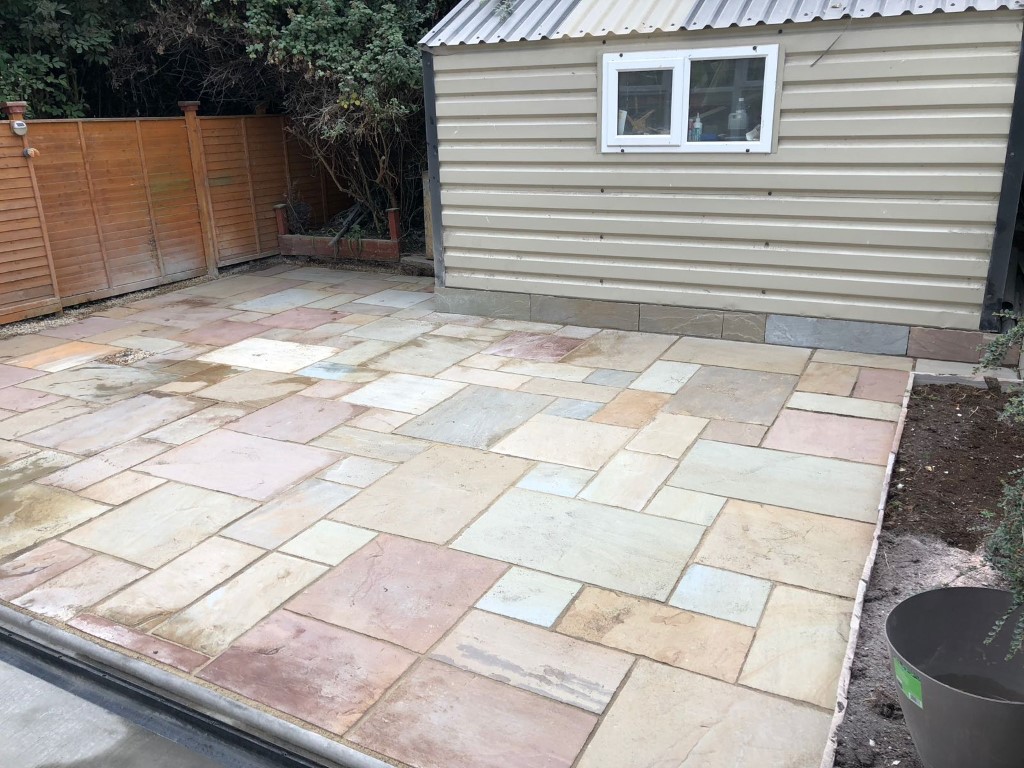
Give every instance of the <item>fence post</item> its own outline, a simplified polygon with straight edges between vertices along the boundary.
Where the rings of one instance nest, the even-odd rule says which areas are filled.
[[[43,208],[40,191],[33,164],[33,158],[39,154],[35,149],[30,148],[29,138],[27,133],[21,136],[24,155],[27,161],[28,170],[36,206],[36,212],[39,222],[54,298],[63,307]],[[24,120],[28,105],[26,101],[8,101],[0,103],[0,115],[12,122]]]
[[[213,222],[212,207],[209,191],[204,149],[197,113],[200,101],[179,101],[178,105],[184,113],[194,183],[198,204],[200,221],[209,276],[218,276],[217,240]]]

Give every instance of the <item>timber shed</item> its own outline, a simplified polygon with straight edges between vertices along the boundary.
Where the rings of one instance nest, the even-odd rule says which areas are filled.
[[[1016,235],[1024,156],[1024,125],[1019,84],[1024,1],[1007,0],[516,0],[509,16],[496,0],[464,0],[423,41],[434,246],[440,306],[450,311],[518,319],[885,353],[938,357],[951,344],[975,360],[980,331],[998,330],[1000,309],[1019,308]]]

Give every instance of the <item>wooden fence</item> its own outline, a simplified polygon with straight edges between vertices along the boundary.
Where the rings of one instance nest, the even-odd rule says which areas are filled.
[[[0,121],[0,323],[57,311],[63,307],[215,272],[217,268],[279,253],[274,205],[284,201],[289,193],[310,205],[314,225],[346,206],[349,202],[301,150],[287,131],[281,116],[198,117],[195,103],[183,103],[184,117],[176,118],[29,121],[27,136],[14,136],[9,122]],[[11,106],[11,119],[20,119],[18,106]],[[29,146],[39,151],[36,157],[24,156]]]

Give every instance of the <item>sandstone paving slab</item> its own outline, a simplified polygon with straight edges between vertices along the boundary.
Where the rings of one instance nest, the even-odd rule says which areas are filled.
[[[271,313],[281,312],[315,302],[326,298],[328,294],[323,291],[301,288],[287,288],[287,289],[231,305],[235,310]]]
[[[513,333],[484,350],[483,354],[553,363],[557,362],[582,344],[583,340],[547,334]]]
[[[510,359],[480,354],[463,361],[464,365],[490,370],[500,369],[501,372],[530,377],[546,378],[564,381],[577,382],[583,382],[595,372],[594,368],[585,367],[560,363],[550,363],[535,361]]]
[[[617,394],[606,406],[592,416],[590,420],[594,422],[609,424],[638,429],[644,427],[658,414],[669,398],[668,394],[626,389]]]
[[[856,398],[894,403],[902,403],[909,380],[909,374],[905,372],[865,368],[861,370],[852,394]]]
[[[58,396],[35,391],[17,386],[10,386],[5,388],[0,388],[0,409],[21,413],[29,411],[39,407],[59,402],[62,398]]]
[[[297,373],[311,378],[353,384],[364,383],[375,380],[383,375],[381,372],[362,369],[355,366],[334,362],[329,359],[301,369]]]
[[[404,462],[430,448],[432,444],[426,441],[394,434],[386,434],[376,429],[361,429],[354,426],[345,425],[311,442],[311,445],[326,448],[337,452],[350,454],[392,462]],[[380,423],[368,425],[379,429],[386,426],[387,419],[379,414],[387,411],[378,411],[376,417]],[[355,419],[352,423],[369,415],[372,410]]]
[[[90,456],[123,443],[190,414],[202,408],[202,404],[182,397],[141,394],[94,411],[76,416],[24,436],[26,442],[76,454]]]
[[[801,391],[838,396],[849,396],[852,391],[857,380],[860,369],[854,366],[831,363],[810,362],[802,375],[796,389]]]
[[[767,430],[767,426],[747,423],[721,420],[711,420],[701,434],[704,439],[750,446],[759,446]]]
[[[629,450],[649,454],[657,454],[675,459],[679,459],[697,439],[709,421],[696,417],[664,413],[660,413],[648,424],[642,428],[626,446]]]
[[[645,515],[622,509],[515,488],[507,493],[472,524],[453,544],[453,548],[565,577],[660,600],[667,598],[703,532],[703,528],[682,522]]]
[[[471,611],[430,653],[431,658],[597,714],[603,712],[634,660],[630,655],[584,642],[482,611]]]
[[[639,372],[645,370],[671,346],[677,337],[664,335],[610,330],[603,330],[591,337],[563,360],[567,363],[581,366]]]
[[[62,339],[33,334],[27,334],[0,340],[0,359],[6,363],[12,359],[59,346],[67,342]],[[0,370],[0,386],[8,386],[5,382],[10,374],[6,371],[6,367]]]
[[[557,463],[587,469],[597,470],[636,433],[633,429],[538,414],[492,447],[492,451],[550,463]]]
[[[894,422],[898,420],[902,411],[901,405],[894,403],[889,403],[872,400],[798,392],[793,395],[788,404],[788,408],[825,413],[829,413],[867,419],[882,420]]]
[[[595,643],[601,644],[730,682],[736,681],[755,633],[752,628],[658,603],[591,587],[585,587],[556,627],[559,632]]]
[[[585,383],[616,387],[627,387],[637,380],[638,376],[637,372],[623,371],[619,371],[611,369],[598,369],[584,379]],[[635,387],[641,390],[642,387]]]
[[[863,419],[837,415],[790,409],[785,409],[768,432],[762,443],[762,447],[808,454],[845,459],[851,461],[883,465],[887,464],[895,433],[895,423]]]
[[[71,341],[60,345],[29,354],[13,358],[8,361],[9,365],[50,372],[58,372],[121,351],[118,347],[78,341]]]
[[[90,558],[93,554],[88,551],[59,540],[50,540],[0,565],[0,599],[9,601],[34,588],[51,578],[64,572]]]
[[[347,315],[343,312],[337,312],[319,308],[299,307],[274,314],[256,321],[255,324],[267,327],[284,328],[298,330],[309,330],[325,324],[339,321]]]
[[[776,346],[759,343],[690,337],[682,337],[661,357],[666,360],[693,363],[710,366],[744,369],[780,374],[802,374],[812,350],[795,347]]]
[[[364,411],[363,407],[337,401],[294,395],[265,407],[228,424],[228,429],[262,437],[300,443],[305,443],[340,425],[352,417]]]
[[[632,389],[670,394],[674,394],[701,368],[696,364],[657,360],[628,386]]]
[[[357,456],[349,456],[322,474],[321,477],[332,482],[359,488],[365,488],[378,480],[396,468],[396,464],[388,462]]]
[[[174,338],[180,341],[190,343],[217,346],[227,346],[259,334],[265,330],[266,326],[253,323],[240,322],[229,319],[221,320],[179,333]]]
[[[530,333],[553,333],[560,329],[562,326],[556,323],[546,323],[529,321],[501,319],[485,320],[484,324],[488,327],[510,331]]]
[[[816,362],[863,367],[909,371],[913,369],[914,362],[911,358],[829,350],[819,349],[814,352],[812,360]]]
[[[176,483],[167,483],[115,509],[66,535],[66,541],[152,568],[159,567],[189,550],[256,506],[252,501]]]
[[[55,576],[12,601],[16,605],[26,608],[34,613],[65,621],[71,618],[82,610],[148,573],[148,569],[103,555],[97,555]]]
[[[578,496],[579,498],[611,506],[640,511],[678,464],[675,460],[662,456],[634,452],[626,450],[618,453],[604,466]]]
[[[395,373],[387,375],[380,379],[369,383],[352,393],[344,396],[342,400],[358,405],[400,411],[418,415],[426,412],[464,388],[465,384],[443,381],[419,376]]]
[[[204,541],[95,607],[93,613],[122,625],[148,630],[161,623],[175,613],[204,595],[263,555],[262,549],[216,536]]]
[[[9,462],[0,469],[0,495],[17,490],[26,484],[38,481],[45,484],[49,478],[75,462],[77,457],[59,452],[43,449],[22,456]]]
[[[172,445],[179,445],[190,441],[229,423],[237,421],[251,412],[249,408],[237,405],[212,405],[144,435],[149,439]]]
[[[688,567],[669,601],[670,605],[686,610],[703,614],[752,627],[757,626],[772,588],[772,582],[729,571],[695,564]]]
[[[14,440],[78,416],[91,413],[95,407],[78,400],[62,398],[60,401],[9,417],[0,422],[0,440]]]
[[[342,348],[340,352],[328,358],[313,368],[325,368],[330,364],[350,366],[357,366],[362,365],[368,361],[399,347],[402,342],[382,340],[361,340],[355,337],[348,337],[357,342],[354,346]],[[368,371],[363,371],[367,374],[374,372]]]
[[[371,531],[328,520],[321,520],[279,548],[282,552],[329,565],[337,565],[371,541],[377,534]]]
[[[418,768],[507,768],[511,766],[529,766],[533,768],[570,768],[596,723],[595,715],[432,660],[426,660],[400,681],[385,700],[346,735],[352,742]]]
[[[798,380],[795,376],[758,371],[709,366],[704,366],[670,399],[665,407],[666,412],[693,416],[766,425],[770,425],[780,412]]]
[[[647,514],[679,520],[701,526],[710,526],[714,521],[726,502],[725,498],[678,488],[667,486],[659,491],[643,510]]]
[[[349,336],[385,342],[402,343],[408,342],[436,328],[434,324],[413,320],[402,320],[389,317],[384,317],[347,332]]]
[[[131,628],[125,627],[98,616],[82,613],[66,622],[71,626],[85,633],[132,651],[148,659],[156,660],[185,672],[191,672],[209,662],[209,657]]]
[[[271,553],[192,605],[156,627],[153,634],[210,656],[217,656],[229,647],[234,640],[261,620],[293,595],[325,572],[327,567],[275,552]]]
[[[185,346],[184,342],[167,339],[156,336],[133,335],[109,341],[110,345],[124,349],[135,350],[157,354],[169,352]]]
[[[873,540],[874,525],[781,508],[732,500],[728,502],[702,543],[695,558],[696,562],[758,577],[852,598],[856,596],[859,580]]]
[[[543,396],[473,385],[469,385],[431,410],[399,427],[396,433],[458,446],[486,449],[553,402],[552,398]]]
[[[596,473],[592,471],[555,464],[540,463],[529,472],[517,483],[517,487],[565,497],[574,497],[582,490]]]
[[[168,450],[167,444],[143,438],[137,438],[108,449],[100,453],[59,470],[43,478],[39,482],[45,485],[52,485],[72,491],[78,492],[114,476]]]
[[[45,375],[22,384],[24,388],[95,403],[112,403],[130,398],[174,381],[176,376],[164,372],[150,371],[131,367],[98,363],[90,363],[73,369]]]
[[[0,522],[3,528],[3,534],[0,538],[0,558],[9,555],[70,530],[104,513],[109,507],[77,496],[64,490],[32,483],[0,495]]]
[[[123,503],[164,483],[166,480],[128,470],[117,474],[79,491],[79,495],[99,502],[116,506]]]
[[[853,607],[853,600],[779,585],[773,592],[740,677],[742,684],[828,709],[834,707],[838,682],[846,652]]]
[[[0,388],[4,388],[22,384],[26,382],[46,375],[45,372],[32,370],[4,364],[0,365]],[[1,344],[7,340],[0,340]]]
[[[581,420],[587,420],[604,407],[604,403],[566,398],[559,398],[546,407],[543,412],[548,415]]]
[[[218,429],[191,442],[174,448],[141,465],[138,470],[161,477],[261,501],[268,500],[288,487],[334,463],[338,457],[332,451]]]
[[[473,339],[483,341],[494,341],[508,336],[507,332],[498,329],[482,328],[471,324],[459,323],[449,323],[430,332],[432,335],[445,336],[453,338]],[[430,318],[422,317],[423,321],[430,322]]]
[[[577,382],[554,378],[536,377],[518,387],[519,391],[562,398],[609,403],[615,399],[620,393],[619,388]]]
[[[359,494],[330,515],[331,519],[361,527],[441,544],[451,539],[502,493],[519,479],[529,467],[528,461],[454,446],[437,445],[411,459]]]
[[[16,462],[41,451],[37,446],[31,446],[11,440],[0,441],[0,467]]]
[[[416,659],[415,654],[368,637],[285,611],[278,611],[248,632],[203,670],[199,677],[336,734],[342,734],[366,712]]]
[[[297,344],[293,342],[254,337],[236,343],[210,352],[199,357],[200,361],[243,367],[280,373],[293,373],[335,355],[337,348],[315,345]]]
[[[736,768],[750,766],[760,768],[793,768],[818,765],[831,723],[831,714],[678,669],[640,660],[579,762],[577,768]]]
[[[357,493],[356,489],[317,479],[310,479],[298,485],[234,522],[221,532],[225,536],[266,549],[274,549],[313,524],[351,498]]]
[[[248,371],[234,375],[195,392],[196,397],[244,405],[254,408],[262,407],[289,395],[294,394],[316,383],[316,380],[302,376],[293,376],[264,371]]]
[[[354,300],[353,304],[367,304],[398,309],[406,309],[422,303],[433,298],[433,294],[428,292],[388,289]]]
[[[504,389],[514,390],[528,381],[529,377],[516,374],[473,368],[460,365],[455,365],[437,374],[437,378],[444,380]]]
[[[69,324],[47,328],[42,328],[36,332],[41,335],[70,340],[79,340],[99,334],[119,329],[128,324],[125,320],[96,316],[90,316]]]
[[[668,481],[669,485],[725,497],[758,502],[872,523],[877,520],[879,499],[884,478],[884,467],[853,463],[840,460],[709,441],[699,440],[682,461],[678,470]]]
[[[200,299],[191,299],[189,304],[173,305],[148,309],[133,316],[133,321],[158,325],[175,327],[179,329],[194,329],[224,319],[236,313],[234,310],[196,303]]]
[[[476,604],[477,608],[544,627],[551,627],[580,590],[581,583],[518,567],[512,567]]]
[[[289,610],[340,626],[423,653],[437,642],[507,569],[506,564],[437,546],[382,534],[332,570],[323,578],[300,594],[287,605]]]
[[[366,364],[369,368],[382,371],[430,376],[434,376],[478,352],[485,346],[486,342],[480,341],[424,335],[370,360]]]
[[[413,418],[412,414],[384,409],[372,408],[348,421],[348,426],[357,428],[356,431],[368,430],[374,432],[391,433],[400,426]]]

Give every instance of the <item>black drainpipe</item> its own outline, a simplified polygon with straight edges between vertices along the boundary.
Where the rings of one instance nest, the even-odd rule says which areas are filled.
[[[433,55],[429,50],[423,48],[422,56],[427,152],[428,160],[428,184],[431,206],[432,240],[435,270],[435,283],[437,287],[444,287],[445,282],[441,196],[435,79]]]
[[[1014,265],[1011,257],[1022,183],[1024,179],[1024,41],[1022,41],[1018,64],[1016,88],[1010,123],[1005,163],[996,221],[995,232],[983,304],[980,330],[998,332],[1002,330],[1002,320],[994,315],[1003,310]]]

